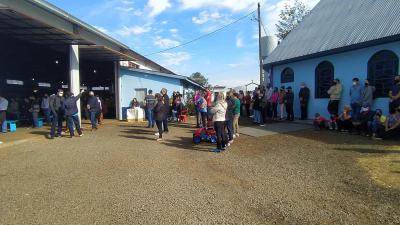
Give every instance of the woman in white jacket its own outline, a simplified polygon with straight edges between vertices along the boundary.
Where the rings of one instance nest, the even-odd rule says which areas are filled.
[[[217,100],[214,107],[210,110],[213,115],[213,120],[216,133],[217,137],[217,149],[214,151],[219,152],[225,150],[226,144],[227,146],[226,134],[224,126],[225,125],[227,106],[228,108],[227,103],[225,100],[225,96],[223,92],[219,92],[221,93],[218,93]]]

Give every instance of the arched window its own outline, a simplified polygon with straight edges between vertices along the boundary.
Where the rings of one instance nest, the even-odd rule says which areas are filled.
[[[393,52],[388,50],[385,50],[378,52],[372,56],[368,63],[368,79],[371,85],[375,86],[376,89],[375,94],[376,97],[387,97],[390,89],[393,83],[394,76],[398,75],[399,69],[399,59],[397,55]]]
[[[315,97],[318,98],[329,98],[329,96],[327,92],[329,89],[331,85],[334,78],[334,66],[328,61],[323,61],[316,67],[315,74]]]
[[[284,69],[281,74],[281,83],[289,83],[294,82],[294,71],[290,68],[288,67]]]

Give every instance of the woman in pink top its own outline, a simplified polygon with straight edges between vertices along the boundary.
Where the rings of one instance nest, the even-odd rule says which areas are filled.
[[[277,120],[278,116],[277,114],[277,110],[279,95],[278,89],[279,88],[275,87],[270,99],[270,101],[272,105],[272,111],[273,113],[272,118],[275,120]]]

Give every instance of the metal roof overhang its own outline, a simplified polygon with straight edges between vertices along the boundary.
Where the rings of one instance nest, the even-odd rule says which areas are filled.
[[[0,0],[0,35],[2,35],[28,42],[47,46],[60,51],[65,51],[66,47],[70,45],[80,45],[80,58],[101,61],[135,61],[140,60],[145,62],[165,73],[174,74],[173,72],[148,59],[132,50],[127,46],[101,32],[53,5],[43,0]]]

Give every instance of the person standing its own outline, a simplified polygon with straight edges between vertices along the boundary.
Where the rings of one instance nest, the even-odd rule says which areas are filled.
[[[52,125],[50,133],[50,138],[54,140],[54,137],[61,137],[62,128],[63,122],[63,118],[65,114],[65,102],[64,93],[62,89],[58,89],[57,95],[54,95],[50,96],[49,103],[52,115]],[[57,135],[56,132],[56,126],[57,128]]]
[[[157,99],[157,103],[154,108],[154,117],[158,130],[158,136],[157,141],[162,141],[164,129],[163,128],[163,123],[168,113],[167,108],[165,104],[163,96],[159,95],[161,94],[156,94],[155,98]]]
[[[4,133],[8,132],[7,131],[7,129],[3,130],[3,123],[6,123],[6,113],[8,106],[8,100],[0,95],[0,123],[1,131]],[[5,127],[7,127],[6,125]]]
[[[375,88],[375,87],[370,85],[368,80],[367,78],[364,82],[364,87],[362,91],[362,105],[364,106],[368,106],[372,108],[373,104],[373,100],[374,98],[373,96],[376,89]]]
[[[278,102],[279,103],[280,115],[280,120],[283,120],[284,116],[285,104],[286,93],[285,90],[285,86],[283,86],[280,88]]]
[[[310,91],[309,89],[303,81],[300,86],[299,96],[301,112],[301,120],[307,120],[308,118],[308,104],[310,96]]]
[[[199,90],[196,90],[195,95],[193,99],[195,107],[196,119],[196,127],[199,128],[201,127],[201,114],[198,107],[198,102],[201,97],[201,94]]]
[[[214,127],[216,132],[217,140],[217,148],[213,151],[216,152],[220,152],[224,150],[225,150],[227,144],[226,137],[226,133],[224,127],[226,116],[227,104],[225,100],[225,97],[223,92],[219,92],[221,93],[218,93],[217,100],[215,106],[211,109],[211,113],[213,114]]]
[[[77,105],[77,103],[81,96],[82,96],[83,90],[75,97],[73,93],[69,92],[68,91],[65,95],[65,112],[67,123],[68,128],[70,133],[70,138],[74,137],[74,124],[76,129],[80,138],[84,135],[81,130],[79,115],[79,111]]]
[[[201,127],[206,128],[207,128],[207,107],[207,102],[206,97],[207,93],[205,92],[203,92],[201,97],[198,100],[198,104],[196,108],[197,108],[200,114],[201,120]]]
[[[89,115],[91,123],[92,129],[92,131],[98,129],[97,122],[97,116],[100,111],[100,105],[98,100],[95,96],[93,91],[90,91],[89,93],[89,97],[87,101],[87,108],[89,111]]]
[[[350,89],[350,101],[353,115],[352,117],[353,121],[358,121],[362,104],[362,91],[363,93],[362,87],[359,83],[359,79],[357,78],[353,78],[352,81],[352,86]]]
[[[330,100],[328,106],[328,111],[332,116],[333,114],[338,115],[339,113],[339,105],[341,97],[342,90],[342,86],[339,79],[335,79],[333,82],[333,84],[329,89],[327,92],[329,94],[330,98]]]
[[[389,96],[390,100],[389,105],[389,111],[391,114],[395,112],[396,110],[400,105],[400,75],[394,77],[394,84],[389,92]]]
[[[33,96],[31,96],[30,99],[30,105],[29,112],[31,113],[32,123],[32,127],[34,128],[38,128],[39,126],[39,122],[40,104],[39,99],[37,99]]]
[[[233,119],[233,130],[234,134],[233,137],[235,138],[240,136],[239,133],[239,120],[241,113],[241,106],[240,95],[236,93],[233,94],[234,105],[233,114],[234,112]]]
[[[251,98],[251,93],[249,90],[246,95],[245,97],[244,95],[244,103],[246,112],[246,116],[249,117],[251,116],[250,112]]]
[[[285,103],[287,115],[287,119],[286,120],[290,121],[294,121],[294,112],[293,108],[294,100],[294,94],[292,90],[292,87],[289,86],[287,89],[287,92],[285,96]]]
[[[146,117],[147,115],[148,124],[147,128],[153,128],[154,126],[154,108],[157,102],[157,101],[154,95],[152,90],[149,90],[148,93],[148,95],[146,95],[144,101],[145,101]]]
[[[260,94],[261,94],[259,90],[258,89],[254,95],[253,100],[253,104],[254,120],[253,120],[255,124],[262,125],[261,116],[261,103]]]
[[[167,89],[163,88],[161,91],[161,93],[166,112],[162,123],[163,125],[163,132],[167,133],[169,132],[168,125],[168,118],[170,110],[170,102]]]
[[[273,120],[277,120],[278,118],[278,109],[277,111],[278,106],[279,96],[279,92],[277,87],[275,87],[272,94],[270,99],[272,107],[272,118]]]
[[[263,101],[266,103],[266,113],[265,111],[266,116],[268,119],[272,118],[272,104],[271,99],[273,92],[273,88],[269,85],[268,85],[265,93]]]
[[[51,110],[50,111],[49,101],[49,97],[47,93],[45,93],[42,99],[41,104],[41,109],[44,117],[46,120],[46,122],[49,126],[51,122],[50,112]]]
[[[229,91],[228,93],[227,91],[226,104],[227,102],[226,118],[225,125],[228,133],[228,146],[233,143],[233,134],[234,136],[233,127],[233,123],[234,111],[235,103],[232,96],[233,96],[233,91]]]

